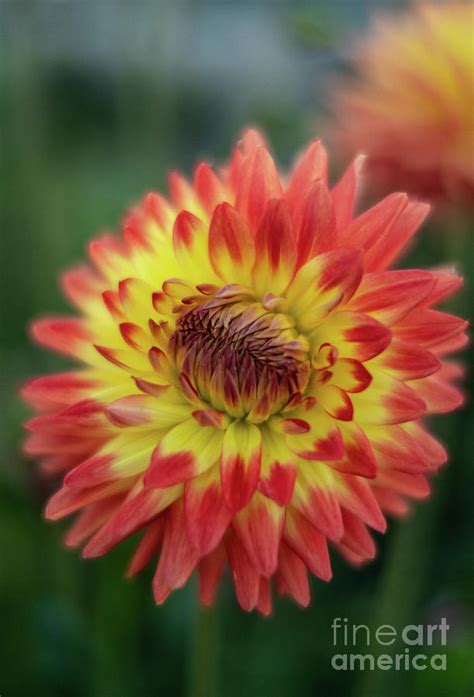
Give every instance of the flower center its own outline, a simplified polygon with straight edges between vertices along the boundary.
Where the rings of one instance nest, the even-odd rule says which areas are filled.
[[[268,311],[260,303],[249,301],[220,302],[215,299],[190,310],[179,319],[176,330],[170,340],[170,345],[178,370],[185,374],[201,398],[219,410],[225,411],[235,417],[247,416],[253,422],[260,422],[283,407],[291,397],[305,389],[310,371],[308,352],[309,346],[306,338],[298,333],[291,318],[284,314]]]

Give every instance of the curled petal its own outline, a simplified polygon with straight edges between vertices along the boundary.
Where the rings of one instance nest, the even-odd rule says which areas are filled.
[[[322,327],[317,327],[313,334],[315,344],[319,345],[325,342],[325,337],[330,336],[332,341],[338,348],[339,356],[343,358],[352,358],[364,362],[379,354],[391,343],[391,331],[382,324],[368,315],[361,313],[338,311],[326,319]]]

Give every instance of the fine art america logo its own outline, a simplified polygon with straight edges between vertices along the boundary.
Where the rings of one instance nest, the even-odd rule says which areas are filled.
[[[425,647],[444,647],[447,643],[447,633],[450,628],[445,618],[441,618],[439,624],[415,624],[407,625],[398,630],[390,624],[384,624],[371,629],[366,625],[350,624],[347,618],[335,617],[331,625],[332,631],[333,645],[338,652],[333,654],[331,661],[332,668],[339,671],[388,670],[404,671],[413,670],[422,671],[428,669],[445,671],[447,667],[447,655],[441,651],[433,654],[432,649],[427,651]]]

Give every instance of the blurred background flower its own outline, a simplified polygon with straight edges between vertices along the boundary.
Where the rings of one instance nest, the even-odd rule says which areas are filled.
[[[350,66],[352,74],[341,80],[333,90],[333,115],[335,123],[331,129],[335,147],[346,155],[361,151],[367,154],[371,182],[375,188],[408,190],[438,203],[473,204],[474,195],[474,5],[470,3],[448,2],[416,3],[399,16],[388,13],[376,20],[364,38],[358,40]]]
[[[16,395],[25,378],[69,368],[69,362],[30,345],[24,332],[29,320],[40,313],[67,310],[54,282],[62,268],[82,258],[85,245],[97,229],[117,226],[124,208],[150,189],[163,190],[166,172],[174,166],[189,173],[198,156],[221,163],[244,123],[256,123],[266,130],[280,165],[287,168],[294,152],[318,133],[323,137],[328,83],[344,68],[349,38],[367,31],[372,13],[386,6],[395,16],[407,6],[402,0],[253,3],[181,0],[177,2],[53,2],[49,0],[4,0],[0,5],[1,232],[0,237],[0,357],[1,361],[0,468],[0,610],[5,630],[0,641],[0,691],[5,694],[83,697],[145,697],[157,693],[187,695],[195,611],[193,584],[171,596],[164,607],[156,609],[150,591],[150,574],[126,584],[122,577],[134,545],[126,542],[103,559],[86,564],[59,544],[65,529],[40,520],[49,490],[20,452],[22,421],[28,412]],[[228,583],[219,602],[217,696],[238,697],[244,692],[260,697],[314,697],[314,693],[371,697],[469,694],[473,686],[474,618],[473,404],[470,400],[462,411],[433,420],[430,426],[451,452],[451,464],[437,476],[431,500],[379,540],[379,559],[356,573],[334,558],[334,581],[314,588],[314,603],[304,611],[283,599],[270,619],[244,614],[234,603]],[[411,623],[439,619],[441,606],[461,608],[451,616],[456,640],[448,641],[448,672],[375,672],[368,676],[331,670],[331,620],[337,615],[358,623]],[[462,256],[441,246],[432,234],[436,223],[429,218],[404,264],[421,267],[457,262],[467,279],[465,290],[447,305],[448,310],[472,318],[473,297],[474,234],[467,237]],[[467,366],[473,363],[472,345],[465,354]],[[472,393],[472,373],[468,372],[466,390]]]

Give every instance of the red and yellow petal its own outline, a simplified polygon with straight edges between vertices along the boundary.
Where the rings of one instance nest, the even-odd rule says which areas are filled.
[[[256,491],[248,504],[234,518],[232,524],[235,533],[243,545],[251,562],[261,576],[271,577],[277,568],[279,547],[285,519],[285,509],[267,497]]]
[[[284,292],[293,277],[296,258],[296,248],[292,228],[292,224],[287,205],[283,199],[273,199],[268,203],[256,233],[255,242],[255,261],[252,272],[252,286],[260,296],[270,291],[278,296]]]
[[[185,486],[184,495],[184,501],[185,519],[188,536],[192,544],[201,555],[206,555],[213,551],[219,544],[232,518],[232,511],[225,503],[221,485],[219,467],[215,465],[199,476],[188,481]]]
[[[225,283],[236,282],[246,287],[251,285],[251,272],[255,259],[255,247],[252,235],[245,220],[236,209],[227,203],[221,203],[215,210],[209,227],[209,258],[216,274]]]
[[[310,332],[326,317],[342,303],[347,301],[357,289],[362,276],[361,255],[359,249],[345,248],[320,255],[309,261],[299,270],[288,289],[287,296],[289,311],[295,319],[300,331]]]
[[[221,430],[210,427],[202,427],[192,418],[188,418],[168,431],[164,437],[160,440],[152,455],[150,466],[144,478],[145,486],[155,488],[168,487],[185,481],[205,472],[215,464],[220,458],[224,437]]]
[[[221,467],[221,473],[222,487],[225,501],[232,511],[236,512],[243,508],[250,500],[255,491],[259,480],[261,461],[261,431],[255,425],[242,421],[234,421],[225,432],[222,448]]]

